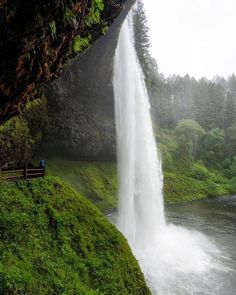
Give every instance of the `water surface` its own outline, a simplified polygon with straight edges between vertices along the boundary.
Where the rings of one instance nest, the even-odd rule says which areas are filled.
[[[172,205],[165,206],[167,223],[169,223],[189,229],[190,232],[197,231],[204,234],[211,243],[217,247],[218,251],[213,254],[211,258],[211,262],[219,266],[219,269],[215,268],[211,269],[208,273],[202,273],[202,278],[197,274],[189,274],[192,278],[192,282],[196,281],[197,285],[192,285],[193,289],[187,289],[182,293],[177,290],[173,290],[178,283],[176,282],[171,282],[170,284],[173,288],[171,294],[199,294],[236,295],[236,196],[228,196],[224,197],[212,198],[200,201],[189,202],[184,204]]]

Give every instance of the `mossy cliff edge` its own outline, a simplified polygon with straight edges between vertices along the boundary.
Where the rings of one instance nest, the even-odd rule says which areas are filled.
[[[150,293],[145,283],[143,275],[124,237],[107,220],[101,213],[80,194],[76,192],[57,178],[48,177],[44,179],[40,179],[28,182],[20,181],[16,183],[0,183],[0,286],[1,294],[24,294],[33,295],[37,294],[94,295],[100,295],[104,294],[111,295],[145,295]]]

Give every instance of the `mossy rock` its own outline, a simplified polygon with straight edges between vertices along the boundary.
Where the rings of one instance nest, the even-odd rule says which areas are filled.
[[[80,194],[76,192],[57,178],[47,177],[47,178],[34,180],[29,182],[21,181],[14,183],[0,183],[0,286],[1,294],[20,294],[36,295],[44,294],[89,295],[96,294],[119,295],[131,294],[135,295],[150,294],[141,271],[125,239],[113,225],[88,201]]]
[[[42,131],[46,123],[47,119],[47,104],[45,98],[40,98],[30,102],[28,102],[23,112],[19,115],[11,118],[0,126],[0,168],[14,168],[22,166],[30,160],[38,148],[42,138]]]

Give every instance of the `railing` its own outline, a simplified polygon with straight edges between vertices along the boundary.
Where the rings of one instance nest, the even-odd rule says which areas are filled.
[[[9,170],[1,171],[0,169],[0,180],[10,181],[14,181],[23,179],[25,180],[29,180],[40,177],[44,177],[45,175],[45,168],[29,168],[25,167],[24,169],[13,170]]]

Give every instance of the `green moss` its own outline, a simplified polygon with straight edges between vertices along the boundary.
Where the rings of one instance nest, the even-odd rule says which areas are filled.
[[[0,284],[1,294],[26,294],[31,295],[39,294],[73,294],[86,295],[91,294],[125,295],[150,294],[138,265],[132,254],[126,241],[120,233],[106,219],[103,215],[80,194],[76,192],[57,178],[47,177],[47,178],[34,180],[29,182],[21,181],[14,183],[0,183]]]
[[[0,126],[0,167],[8,167],[13,168],[17,166],[21,166],[30,159],[35,152],[41,141],[42,135],[42,130],[46,122],[47,118],[47,106],[45,98],[40,98],[26,104],[24,111],[20,115],[13,117]]]
[[[48,159],[47,164],[50,174],[59,176],[62,179],[68,183],[79,192],[80,192],[90,199],[97,207],[103,211],[109,210],[113,209],[117,207],[117,189],[118,187],[116,169],[116,164],[112,163],[88,162],[84,162],[68,161],[60,159]]]

